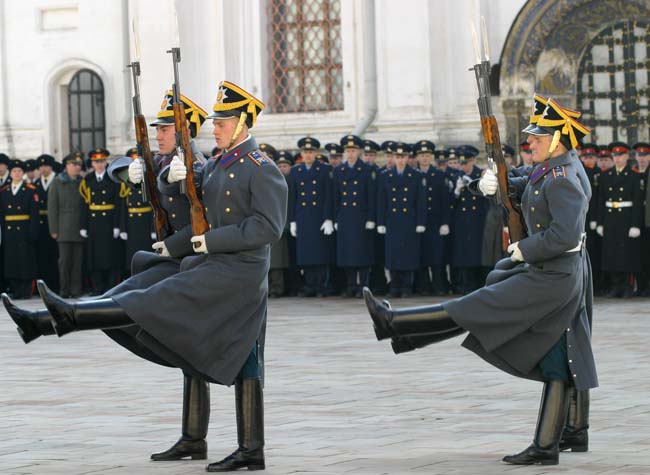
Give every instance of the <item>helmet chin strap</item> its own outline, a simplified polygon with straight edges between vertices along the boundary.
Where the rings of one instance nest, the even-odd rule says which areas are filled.
[[[547,155],[547,159],[550,158],[557,148],[560,142],[561,136],[561,132],[557,129],[554,133],[553,138],[548,151]]]
[[[229,144],[226,148],[228,150],[232,147],[235,141],[239,136],[241,134],[242,130],[247,118],[247,113],[243,111],[240,113],[240,117],[239,120]]]

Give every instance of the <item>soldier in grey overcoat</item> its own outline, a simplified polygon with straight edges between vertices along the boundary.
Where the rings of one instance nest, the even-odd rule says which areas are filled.
[[[584,390],[598,386],[598,382],[590,340],[591,278],[588,258],[584,246],[584,224],[590,196],[589,181],[574,149],[578,142],[588,131],[551,99],[545,113],[536,126],[526,129],[536,165],[529,177],[510,178],[510,184],[521,197],[521,206],[529,236],[507,247],[512,256],[499,262],[487,278],[486,286],[460,298],[428,307],[393,310],[366,291],[366,302],[374,323],[378,339],[392,338],[395,352],[418,348],[469,331],[463,345],[493,365],[512,375],[545,382],[537,427],[533,444],[521,453],[503,458],[505,462],[515,464],[558,464],[559,444],[567,413],[571,389]],[[496,177],[490,169],[481,180],[478,188],[486,195],[495,194],[497,186]]]
[[[49,291],[43,283],[39,283],[39,291],[54,321],[55,330],[59,336],[77,330],[119,328],[136,324],[141,327],[137,335],[139,342],[165,361],[207,381],[228,385],[235,383],[239,448],[224,460],[208,466],[208,471],[223,471],[246,467],[253,469],[264,469],[263,407],[260,369],[254,356],[265,325],[270,245],[280,237],[286,220],[287,184],[277,166],[260,151],[249,131],[264,106],[260,101],[234,84],[224,81],[220,87],[213,113],[214,133],[218,146],[225,151],[217,160],[210,160],[196,177],[210,230],[201,236],[193,236],[190,226],[175,234],[178,238],[162,247],[162,255],[181,259],[180,272],[152,285],[146,289],[136,289],[104,299],[68,304]],[[170,163],[166,175],[159,183],[167,180],[166,194],[178,193],[178,182],[186,177],[185,163],[176,157]]]

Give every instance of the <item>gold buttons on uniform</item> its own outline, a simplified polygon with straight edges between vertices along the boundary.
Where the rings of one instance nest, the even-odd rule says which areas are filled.
[[[308,204],[306,202],[302,202],[302,206],[306,206]]]
[[[244,163],[245,160],[243,159],[245,158],[241,158],[240,161],[240,163]]]
[[[229,178],[233,179],[235,178],[235,174],[234,173],[230,173],[229,176]]]
[[[231,191],[230,190],[226,190],[225,194],[227,195],[225,196],[229,196],[231,195]]]
[[[176,218],[176,217],[175,213],[172,213],[171,216],[172,218]]]
[[[102,190],[102,194],[106,194],[106,190]]]
[[[465,197],[463,197],[462,196],[461,201],[465,201]]]
[[[428,197],[428,201],[432,201],[432,197]]]
[[[472,210],[476,210],[476,206],[472,206]]]
[[[404,191],[408,191],[408,187],[404,187]]]
[[[317,191],[313,190],[315,191],[312,191],[312,195],[317,195]]]
[[[403,212],[406,213],[408,211],[407,208],[403,208]]]
[[[462,209],[463,212],[467,210],[466,209],[464,206]]]
[[[536,226],[536,228],[539,228],[537,229],[541,228],[541,224],[537,223]]]
[[[343,206],[347,206],[347,202],[344,201],[343,204]]]
[[[357,206],[357,204],[358,203],[354,202],[353,201],[352,206]]]
[[[300,182],[300,186],[304,186],[304,182]]]
[[[172,202],[173,201],[173,197],[170,196],[168,199],[169,202]]]
[[[392,191],[395,192],[396,190],[395,186],[394,188],[393,186]]]
[[[228,213],[230,213],[231,209],[227,207],[226,209],[225,207],[225,212]]]
[[[531,205],[530,211],[533,212],[535,211],[535,207],[532,207]]]
[[[569,363],[573,363],[573,360],[571,359],[568,360]]]
[[[91,213],[91,217],[95,217],[97,215],[95,213]]]
[[[301,191],[301,196],[305,196],[306,194],[307,193],[303,191],[302,193]]]
[[[534,193],[535,195],[539,195],[539,190],[535,190]]]
[[[102,212],[102,216],[106,216],[106,212]]]
[[[315,202],[314,200],[312,203],[313,206],[316,206],[317,204],[316,200]]]
[[[312,182],[313,184],[317,184],[317,180],[313,180]]]
[[[207,212],[208,211],[208,207],[205,207],[205,211]]]
[[[392,211],[394,213],[396,213],[397,212],[396,208],[393,208]]]

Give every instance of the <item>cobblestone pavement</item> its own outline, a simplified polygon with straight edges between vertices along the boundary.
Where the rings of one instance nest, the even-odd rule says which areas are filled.
[[[602,387],[592,391],[591,452],[562,454],[559,467],[517,467],[501,464],[501,456],[526,448],[532,437],[542,385],[513,378],[494,369],[460,346],[461,337],[413,353],[395,356],[386,342],[376,342],[361,300],[331,299],[282,299],[270,301],[267,347],[266,424],[266,453],[268,474],[460,474],[545,473],[643,475],[650,473],[650,351],[650,299],[599,300],[595,309],[594,345]],[[74,333],[63,338],[45,337],[24,346],[3,308],[0,317],[0,474],[203,474],[205,461],[149,462],[149,453],[167,448],[180,435],[181,371],[159,367],[138,359],[98,332]],[[233,389],[213,385],[209,461],[220,459],[234,449],[236,441]],[[433,299],[412,299],[394,302],[395,306],[422,304]],[[38,299],[27,301],[29,308],[39,308]]]

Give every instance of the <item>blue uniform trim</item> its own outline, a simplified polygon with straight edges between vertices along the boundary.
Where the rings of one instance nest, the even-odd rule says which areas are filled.
[[[258,150],[253,150],[255,151],[252,151],[247,155],[249,159],[253,162],[258,166],[262,166],[271,163],[270,159],[263,153],[262,152]]]
[[[226,168],[227,167],[231,164],[238,158],[240,158],[241,154],[241,150],[240,148],[236,148],[236,149],[228,153],[227,155],[223,156],[219,162],[219,166],[222,168]]]
[[[537,168],[531,173],[530,178],[530,183],[533,184],[535,183],[549,171],[549,162],[545,162],[541,167]]]

